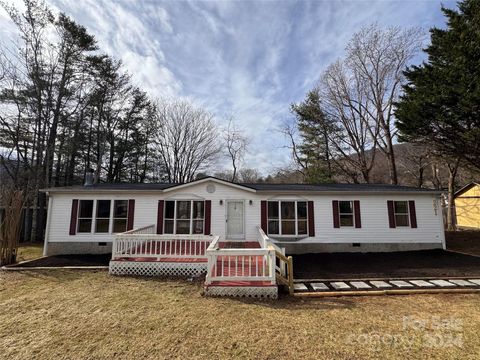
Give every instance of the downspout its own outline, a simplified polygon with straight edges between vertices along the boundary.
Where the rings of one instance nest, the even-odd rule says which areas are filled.
[[[43,256],[48,256],[48,241],[50,233],[51,222],[51,218],[53,203],[53,196],[52,198],[48,192],[47,192],[46,196],[47,195],[49,199],[48,201],[47,220],[45,235],[44,242]]]

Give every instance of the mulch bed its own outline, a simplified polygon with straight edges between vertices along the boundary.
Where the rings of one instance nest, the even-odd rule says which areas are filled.
[[[480,231],[473,231],[469,230],[465,231],[463,230],[454,232],[446,231],[445,233],[447,248],[451,250],[456,251],[480,255]]]
[[[101,255],[62,255],[52,256],[41,258],[21,264],[16,264],[11,267],[53,267],[74,266],[78,267],[87,266],[108,266],[111,258],[111,254],[103,254]]]
[[[467,255],[441,250],[425,250],[417,251],[382,253],[330,253],[297,255],[293,256],[294,278],[299,279],[344,279],[377,278],[424,277],[480,277],[480,257]]]

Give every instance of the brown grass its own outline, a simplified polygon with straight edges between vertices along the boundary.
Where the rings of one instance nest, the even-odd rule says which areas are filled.
[[[39,243],[23,243],[25,244],[20,244],[17,251],[17,262],[25,261],[30,260],[36,259],[42,256],[43,254],[43,244]]]
[[[105,272],[54,270],[56,271],[0,272],[0,348],[5,359],[135,359],[192,358],[221,359],[225,358],[262,359],[299,358],[322,359],[478,359],[480,355],[480,296],[472,294],[454,295],[429,295],[320,299],[305,300],[286,298],[274,301],[205,298],[201,294],[201,284],[169,280],[112,277]],[[404,327],[405,315],[425,323]]]

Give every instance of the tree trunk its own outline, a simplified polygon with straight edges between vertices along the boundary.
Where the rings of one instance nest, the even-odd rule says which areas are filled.
[[[36,221],[35,237],[35,241],[38,242],[43,242],[44,229],[45,221],[45,214],[46,198],[46,194],[43,192],[39,192],[38,195],[38,205]]]
[[[424,187],[423,186],[424,178],[424,169],[422,166],[419,170],[419,173],[417,186],[420,188]]]
[[[455,182],[459,163],[459,159],[453,164],[448,164],[449,175],[448,184],[448,197],[447,220],[447,230],[452,231],[456,231],[455,212],[455,202],[454,198]]]
[[[392,138],[389,132],[386,131],[386,141],[387,147],[386,152],[389,169],[390,177],[390,183],[396,185],[398,184],[398,180],[394,150],[393,145]]]

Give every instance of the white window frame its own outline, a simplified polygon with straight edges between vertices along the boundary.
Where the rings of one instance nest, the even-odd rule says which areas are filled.
[[[296,237],[303,236],[308,237],[309,220],[308,201],[304,200],[267,200],[267,235],[270,235],[278,237]],[[282,202],[294,202],[295,219],[287,219],[284,221],[295,221],[295,234],[282,234],[282,226],[281,205]],[[298,202],[305,203],[306,211],[307,215],[305,220],[306,222],[306,234],[298,234],[298,221],[299,223],[298,214]],[[269,218],[268,206],[270,202],[278,204],[278,219]],[[279,225],[279,234],[269,233],[269,221],[278,221]],[[301,221],[305,221],[302,218]]]
[[[114,223],[115,219],[125,219],[126,221],[125,231],[127,231],[128,226],[129,210],[129,200],[127,199],[113,199],[111,203],[111,208],[110,212],[111,216],[110,227],[110,233],[113,234],[117,234],[113,232]],[[115,217],[114,210],[115,209],[114,205],[115,201],[125,201],[127,204],[127,213],[126,218],[120,218]]]
[[[178,234],[179,235],[201,235],[193,233],[193,222],[202,220],[202,235],[205,231],[205,201],[197,199],[172,199],[170,200],[165,200],[164,207],[164,214],[166,214],[166,210],[167,202],[174,202],[174,218],[167,218],[164,215],[163,224],[163,229],[164,234],[171,234],[165,232],[166,227],[165,225],[166,221],[173,221],[173,233],[170,235],[177,235],[177,221],[177,205],[177,201],[186,202],[186,201],[190,202],[190,214],[189,221],[190,219],[189,230],[189,234]],[[203,202],[203,218],[193,218],[194,207],[193,202]],[[184,221],[187,219],[179,219]]]
[[[94,221],[93,232],[96,234],[110,234],[112,229],[112,207],[113,201],[110,199],[96,199],[95,202],[95,208]],[[99,218],[97,217],[98,203],[100,201],[109,201],[110,203],[109,215],[108,219],[109,221],[108,228],[107,232],[98,232],[97,229],[97,222],[99,219],[102,220],[106,220],[107,218]]]
[[[95,227],[96,217],[96,200],[94,199],[79,199],[78,202],[77,209],[76,230],[76,235],[79,235],[92,234]],[[83,201],[92,201],[92,214],[91,218],[80,217],[81,205],[82,200]],[[90,230],[89,232],[84,231],[80,231],[80,220],[85,220],[87,219],[91,219],[91,223]]]
[[[340,228],[344,227],[345,228],[350,228],[355,227],[355,214],[354,201],[350,200],[338,200],[338,221]],[[343,202],[349,202],[351,207],[352,212],[350,213],[342,213],[341,211],[341,207],[340,203]],[[342,225],[341,220],[342,215],[347,215],[352,216],[352,225]]]
[[[393,200],[393,214],[394,218],[395,226],[396,227],[406,228],[411,227],[410,215],[409,202],[408,200]],[[406,203],[406,213],[397,213],[395,209],[397,209],[396,208],[395,204],[398,202],[402,202]],[[407,217],[407,225],[398,225],[397,220],[397,215],[406,215]]]
[[[116,233],[113,233],[114,207],[114,201],[127,201],[127,227],[128,225],[128,217],[129,213],[128,204],[128,199],[107,199],[103,198],[101,199],[79,199],[77,211],[77,224],[76,235],[89,235],[93,234],[102,236],[103,235],[111,235]],[[102,200],[106,200],[110,201],[109,226],[108,232],[96,232],[97,215],[98,201]],[[80,218],[80,207],[81,201],[93,201],[92,214],[92,219],[91,227],[89,232],[80,232],[79,229],[80,219],[91,219],[89,218]],[[98,218],[101,219],[107,219],[105,218]],[[118,219],[123,219],[122,217]]]

